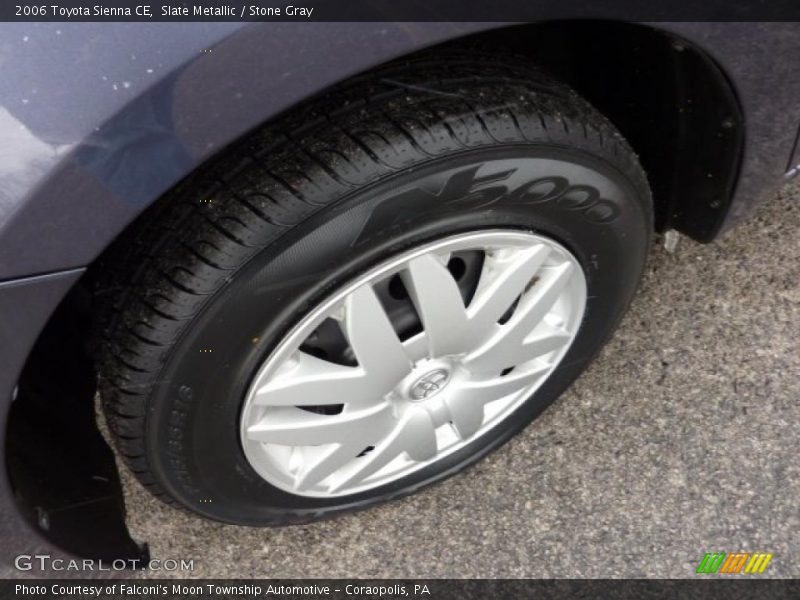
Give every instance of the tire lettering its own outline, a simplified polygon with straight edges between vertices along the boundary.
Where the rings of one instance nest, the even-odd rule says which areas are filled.
[[[566,178],[555,176],[542,178],[528,182],[520,186],[509,194],[510,201],[526,204],[539,204],[559,199],[569,188],[569,183]]]
[[[509,193],[508,199],[512,202],[530,205],[539,205],[551,202],[567,210],[577,211],[590,221],[597,223],[608,223],[613,221],[618,217],[620,212],[618,206],[609,200],[601,197],[598,190],[591,186],[579,184],[571,186],[566,178],[557,176],[548,176],[525,183]]]
[[[363,240],[365,231],[391,226],[430,209],[431,203],[438,201],[448,205],[469,206],[477,209],[489,207],[501,201],[517,204],[536,206],[554,202],[556,207],[575,212],[590,222],[601,224],[609,223],[617,219],[621,211],[615,202],[602,197],[596,188],[583,184],[572,185],[564,176],[547,176],[525,182],[511,189],[508,184],[508,179],[517,172],[515,168],[478,176],[478,171],[484,166],[480,164],[464,169],[453,174],[436,189],[431,189],[431,183],[435,178],[428,179],[426,185],[405,191],[384,200],[375,209],[365,223],[356,239],[358,243]],[[398,210],[402,204],[404,210]]]

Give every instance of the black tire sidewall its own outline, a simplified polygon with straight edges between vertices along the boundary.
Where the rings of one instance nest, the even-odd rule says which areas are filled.
[[[431,161],[422,167],[375,182],[337,201],[289,231],[242,266],[210,300],[174,346],[147,406],[146,449],[155,477],[178,501],[195,511],[225,522],[258,525],[307,521],[403,495],[456,472],[501,445],[532,420],[570,385],[608,338],[631,299],[642,272],[652,228],[648,192],[608,162],[582,151],[546,145],[522,145],[467,152]],[[252,377],[280,340],[305,313],[357,274],[401,251],[458,233],[491,229],[515,229],[549,236],[568,248],[582,264],[588,285],[588,301],[580,332],[558,368],[515,413],[466,447],[401,480],[362,493],[336,498],[312,498],[290,494],[268,483],[253,470],[244,455],[239,437],[241,406]],[[569,191],[547,193],[548,185],[530,186],[530,182],[555,177],[568,181]]]

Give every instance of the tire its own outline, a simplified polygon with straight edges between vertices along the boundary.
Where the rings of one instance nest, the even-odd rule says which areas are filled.
[[[103,407],[118,450],[141,482],[155,495],[213,519],[247,525],[280,525],[314,520],[408,494],[465,468],[518,433],[571,384],[610,336],[631,299],[642,273],[652,229],[651,199],[646,179],[634,153],[612,125],[572,91],[516,59],[456,53],[401,62],[352,80],[298,108],[239,143],[159,201],[101,264],[98,289],[114,291],[100,295],[97,361]],[[339,495],[313,489],[299,494],[280,481],[291,459],[273,448],[261,470],[243,436],[254,381],[307,317],[350,284],[388,262],[461,237],[492,240],[493,234],[523,245],[544,243],[563,260],[574,260],[586,289],[572,336],[546,376],[497,423],[430,463],[413,463],[409,473]],[[478,274],[458,289],[468,304],[487,260],[496,260],[494,251],[466,250]],[[400,295],[417,331],[423,319],[404,283]],[[419,381],[409,393],[449,383],[447,371]],[[313,406],[301,409],[321,419],[328,409]],[[559,304],[574,312],[579,300]],[[304,354],[318,352],[305,339]],[[508,320],[520,309],[509,306]]]

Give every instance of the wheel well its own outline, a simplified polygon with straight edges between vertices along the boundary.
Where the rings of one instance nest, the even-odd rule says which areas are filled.
[[[743,119],[732,88],[719,67],[702,50],[667,33],[646,26],[606,21],[568,21],[548,23],[517,25],[474,35],[425,50],[429,52],[455,45],[466,45],[492,51],[513,52],[534,62],[574,88],[617,126],[639,155],[653,189],[657,229],[674,228],[702,242],[713,239],[726,212],[736,179],[743,140]],[[74,340],[86,338],[91,303],[85,278],[54,314],[41,337],[40,350],[30,356],[22,383],[36,381],[53,358],[75,356]],[[67,395],[72,401],[91,406],[94,390],[90,366],[85,376],[64,381],[53,393],[37,392],[36,403],[57,403]],[[88,556],[129,554],[134,552],[122,526],[108,547],[90,543],[71,550]],[[12,415],[9,431],[25,431],[25,452],[49,447],[35,442],[36,435],[48,435],[42,428],[18,421],[24,417]],[[78,489],[80,479],[67,477],[61,472],[62,486],[76,486],[67,493],[87,498],[100,493],[89,488]],[[33,513],[44,501],[24,496],[24,484],[15,486],[26,511]],[[98,268],[114,268],[111,251],[105,252],[93,265],[89,275]],[[63,540],[76,524],[65,523],[60,531],[42,531],[46,537]],[[107,475],[114,490],[103,490],[104,497],[119,499],[119,485],[114,475]],[[74,331],[76,322],[82,327],[68,336],[51,335],[67,326]],[[124,244],[138,220],[119,237],[113,246]],[[62,456],[74,451],[79,459],[86,448],[75,448],[61,447]],[[110,511],[113,521],[120,523],[122,512],[119,508]],[[27,456],[14,456],[21,464],[30,463]],[[107,456],[102,468],[113,466]],[[37,478],[47,477],[47,473],[37,472]],[[37,460],[42,465],[57,463]],[[90,420],[83,414],[84,425]],[[17,403],[27,402],[22,396]]]
[[[529,59],[572,87],[612,121],[638,154],[653,190],[657,231],[673,228],[699,241],[707,242],[715,237],[727,210],[737,178],[744,137],[742,114],[731,84],[716,63],[700,48],[670,33],[642,25],[609,21],[584,21],[576,20],[514,26],[475,35],[453,43],[475,46],[490,51],[511,51]]]
[[[539,66],[573,88],[612,122],[635,150],[648,177],[655,201],[655,230],[675,229],[701,242],[713,241],[724,220],[737,182],[744,141],[744,119],[733,86],[717,63],[700,47],[670,32],[642,24],[597,20],[568,20],[507,26],[472,34],[409,53],[406,57],[458,48],[471,48],[489,52],[508,53]],[[150,211],[158,210],[159,201],[154,203],[119,235],[113,245],[118,245],[142,218],[148,219]],[[106,252],[95,262],[100,262],[110,253]]]

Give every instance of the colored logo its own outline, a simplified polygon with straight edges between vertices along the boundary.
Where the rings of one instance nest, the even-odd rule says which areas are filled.
[[[759,574],[764,572],[773,556],[773,553],[755,553],[739,552],[733,553],[718,552],[714,553],[706,553],[695,571],[701,574]]]

